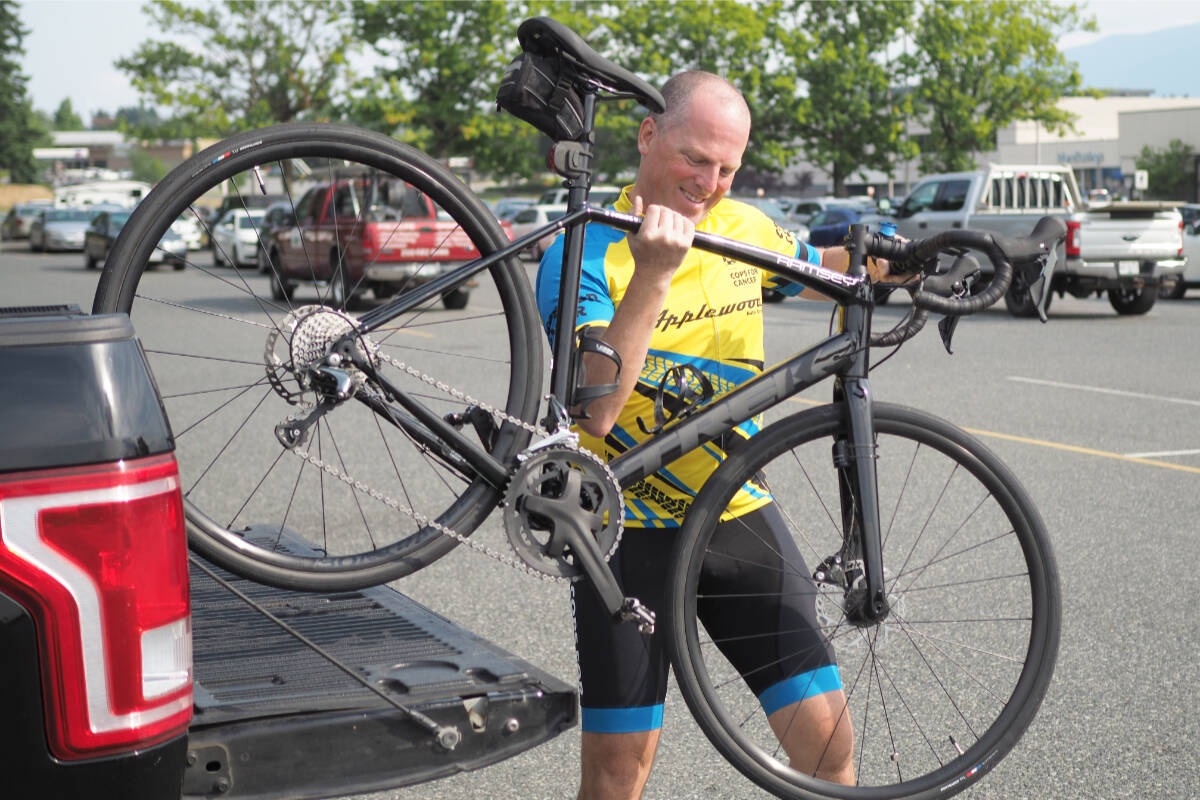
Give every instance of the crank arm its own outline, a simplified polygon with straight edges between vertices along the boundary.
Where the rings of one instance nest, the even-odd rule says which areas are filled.
[[[565,485],[560,497],[530,496],[523,501],[525,510],[551,520],[553,527],[551,548],[569,547],[578,564],[592,584],[609,614],[616,620],[637,622],[641,633],[653,633],[656,616],[635,598],[624,597],[593,536],[590,523],[591,513],[578,504],[582,480],[578,471],[568,470]]]

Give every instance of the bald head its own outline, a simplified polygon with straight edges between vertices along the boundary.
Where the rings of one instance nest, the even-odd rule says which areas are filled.
[[[698,70],[680,72],[670,78],[661,89],[666,108],[660,115],[653,112],[650,116],[661,129],[668,129],[686,120],[693,101],[701,101],[724,107],[731,114],[744,117],[748,121],[750,117],[749,108],[741,92],[726,79],[716,74]]]

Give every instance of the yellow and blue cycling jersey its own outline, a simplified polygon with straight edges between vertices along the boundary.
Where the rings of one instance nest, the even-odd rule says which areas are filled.
[[[609,461],[648,437],[646,430],[655,426],[655,399],[669,370],[695,384],[702,373],[718,397],[762,372],[764,365],[762,291],[764,284],[793,296],[804,288],[737,260],[692,249],[675,274],[651,338],[649,351],[635,390],[610,432],[602,441],[580,431],[581,445]],[[693,498],[728,452],[758,431],[761,419],[746,421],[721,442],[712,442],[680,457],[624,492],[626,525],[636,527],[678,528]],[[576,327],[607,326],[623,298],[635,268],[625,233],[604,225],[589,224],[586,229]],[[819,264],[818,251],[793,236],[752,205],[725,198],[713,208],[695,230],[737,240]],[[560,236],[544,255],[537,276],[536,293],[539,312],[552,342],[557,330],[557,307],[564,238]],[[731,502],[726,518],[740,516],[766,504],[770,498],[748,485]],[[628,214],[632,206],[627,186],[613,207]],[[669,391],[663,396],[667,406],[675,399]],[[625,363],[624,370],[638,367]]]

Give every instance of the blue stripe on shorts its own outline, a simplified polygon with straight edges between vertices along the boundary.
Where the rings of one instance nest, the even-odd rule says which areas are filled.
[[[661,729],[663,720],[663,704],[630,708],[581,708],[581,727],[583,731],[598,733],[625,733],[650,731]]]
[[[836,664],[831,664],[784,680],[770,687],[759,696],[759,700],[766,714],[771,714],[795,702],[842,688],[840,673]]]

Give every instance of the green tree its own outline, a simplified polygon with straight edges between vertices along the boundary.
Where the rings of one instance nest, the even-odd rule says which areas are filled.
[[[495,93],[505,67],[519,52],[515,34],[518,22],[526,17],[527,4],[482,0],[469,3],[425,2],[356,2],[354,12],[357,36],[373,48],[382,61],[372,78],[358,82],[356,99],[346,107],[346,115],[355,122],[392,135],[438,158],[471,157],[475,170],[501,177],[526,177],[544,168],[544,146],[535,130],[510,115],[496,112]]]
[[[27,77],[21,73],[19,61],[24,52],[23,41],[29,30],[22,26],[18,13],[18,4],[10,0],[0,0],[0,172],[6,171],[10,180],[17,183],[28,183],[36,180],[38,170],[33,155],[33,147],[46,136],[46,129],[40,122],[27,95]]]
[[[866,0],[854,3],[831,3],[818,0],[794,0],[787,4],[785,26],[776,33],[783,45],[782,68],[772,82],[779,93],[772,133],[782,141],[797,143],[807,159],[823,168],[832,179],[834,195],[845,196],[847,180],[868,168],[890,173],[894,160],[915,156],[916,145],[906,138],[905,124],[912,110],[911,97],[900,89],[913,63],[902,53],[888,59],[889,48],[911,24],[914,7],[910,0]]]
[[[139,147],[134,147],[130,152],[130,165],[134,180],[155,184],[167,174],[167,170],[162,161]]]
[[[64,98],[59,105],[53,116],[54,130],[63,131],[77,131],[84,130],[85,126],[79,114],[75,112],[70,98]]]
[[[777,83],[765,69],[776,49],[772,36],[781,4],[775,0],[756,0],[748,3],[729,0],[700,0],[679,4],[666,0],[635,0],[619,4],[568,4],[578,19],[578,31],[597,31],[587,39],[600,52],[657,87],[682,70],[697,69],[720,74],[740,89],[746,98],[753,117],[751,139],[745,155],[746,167],[774,172],[783,168],[793,151],[778,135],[772,122],[776,117]],[[602,153],[601,170],[612,172],[637,167],[636,130],[646,112],[629,102],[607,108],[597,124],[613,144]],[[607,11],[607,18],[596,14],[596,5]]]
[[[1192,146],[1179,139],[1172,139],[1166,149],[1144,146],[1136,160],[1136,168],[1147,170],[1148,186],[1147,194],[1150,198],[1181,201],[1191,198],[1197,177],[1196,153]]]
[[[1041,0],[940,0],[924,5],[913,39],[919,79],[913,90],[919,117],[930,130],[921,154],[921,168],[928,172],[963,170],[975,167],[975,154],[995,149],[997,131],[1017,119],[1036,120],[1052,131],[1069,130],[1072,117],[1056,105],[1064,94],[1078,93],[1082,81],[1074,63],[1066,60],[1056,47],[1057,37],[1072,30],[1095,30],[1094,19],[1084,17],[1082,6]]]
[[[141,43],[133,55],[118,60],[115,65],[128,75],[134,88],[151,104],[171,111],[171,119],[150,129],[139,121],[130,131],[141,137],[227,135],[237,130],[303,119],[328,119],[332,105],[353,79],[348,59],[354,45],[348,0],[289,2],[282,0],[227,0],[220,4],[194,4],[168,0],[151,0],[142,10],[169,39],[157,38]]]

